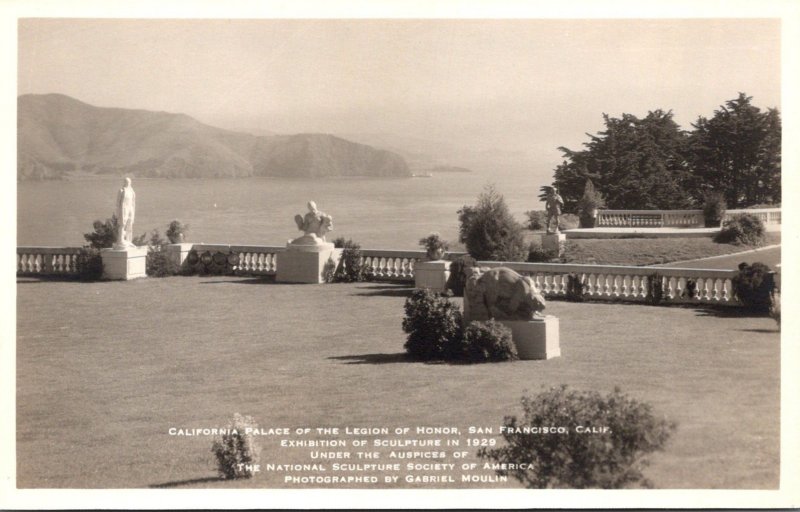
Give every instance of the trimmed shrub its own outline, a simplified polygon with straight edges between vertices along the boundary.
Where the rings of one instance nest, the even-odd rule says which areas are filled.
[[[362,264],[362,259],[361,246],[357,243],[350,239],[346,240],[342,237],[333,241],[335,247],[343,249],[341,260],[338,267],[334,273],[332,282],[360,282],[368,280],[369,276]]]
[[[170,259],[166,250],[162,246],[150,247],[146,259],[146,275],[153,277],[165,277],[177,274],[180,270],[174,262]]]
[[[724,223],[722,228],[719,233],[715,236],[715,242],[719,243],[740,244],[754,246],[758,246],[763,245],[765,238],[765,228],[763,223],[760,218],[752,214],[744,213],[735,215]]]
[[[577,201],[577,209],[579,220],[579,224],[581,228],[593,228],[595,223],[596,215],[597,210],[605,207],[605,200],[602,194],[596,190],[592,181],[588,178],[585,184],[583,196]]]
[[[685,295],[690,298],[694,298],[697,293],[697,283],[695,279],[689,278],[686,282],[685,290],[684,291]]]
[[[449,268],[450,272],[446,286],[449,291],[451,291],[454,296],[463,297],[465,287],[467,278],[467,271],[476,265],[476,261],[468,255],[463,255],[452,261]]]
[[[543,231],[546,226],[546,212],[543,210],[533,210],[527,211],[525,213],[528,219],[527,228],[534,231]]]
[[[336,269],[336,265],[333,259],[330,256],[323,267],[322,275],[322,279],[324,283],[333,283],[334,281]]]
[[[104,221],[97,220],[93,222],[93,227],[94,231],[83,235],[86,241],[89,242],[90,246],[95,249],[110,248],[116,242],[119,225],[116,215],[112,213],[112,216]]]
[[[166,236],[171,243],[179,243],[184,242],[189,228],[189,224],[182,224],[179,220],[174,220],[169,223],[166,233],[165,232]]]
[[[542,392],[532,397],[521,398],[524,415],[521,421],[515,416],[507,416],[504,421],[503,437],[508,445],[497,448],[481,448],[478,453],[479,457],[498,463],[510,465],[513,469],[496,469],[498,475],[514,477],[529,488],[598,488],[611,489],[628,487],[635,484],[645,487],[652,486],[644,477],[641,470],[647,465],[646,455],[662,449],[676,428],[676,423],[656,418],[649,404],[636,401],[617,390],[604,396],[596,391],[573,391],[564,386]],[[580,429],[599,429],[591,434]],[[525,428],[535,429],[531,433],[523,432]],[[556,429],[546,433],[542,429]]]
[[[464,331],[463,337],[458,358],[468,362],[488,362],[509,361],[518,359],[517,351],[512,339],[511,330],[495,320],[491,319],[484,322],[475,321],[470,323]]]
[[[567,300],[575,302],[583,302],[586,285],[582,281],[580,276],[574,273],[570,273],[567,277],[566,296]]]
[[[721,225],[727,206],[724,195],[719,192],[710,192],[704,196],[703,213],[705,227],[718,227]]]
[[[464,243],[470,256],[478,260],[505,261],[524,261],[526,256],[526,247],[523,234],[523,228],[513,217],[508,208],[502,195],[498,193],[493,185],[488,185],[479,196],[476,206],[465,206],[458,211],[460,225],[459,234],[459,240]]]
[[[102,277],[103,271],[103,264],[101,255],[99,249],[91,246],[86,246],[81,248],[76,260],[76,267],[78,278],[82,280],[98,280]]]
[[[760,262],[756,262],[751,265],[743,262],[738,267],[739,270],[737,274],[732,280],[733,289],[736,296],[747,310],[759,313],[765,313],[769,312],[773,303],[773,295],[775,288],[775,283],[773,274],[768,266]]]
[[[405,316],[402,325],[403,331],[407,333],[408,337],[404,347],[409,355],[414,359],[421,360],[454,359],[458,354],[463,335],[462,326],[462,315],[458,306],[445,297],[426,289],[414,291],[404,304]]]
[[[554,260],[559,260],[559,252],[553,249],[547,250],[542,247],[541,242],[533,241],[529,243],[527,262],[550,262]]]
[[[646,298],[647,302],[652,305],[659,305],[664,299],[663,275],[662,277],[658,272],[647,277],[648,286],[648,290]]]
[[[252,417],[236,413],[227,428],[226,432],[214,440],[211,449],[217,459],[217,469],[220,477],[227,479],[234,479],[251,478],[254,473],[252,468],[245,467],[259,463],[260,448],[252,431],[258,428]]]

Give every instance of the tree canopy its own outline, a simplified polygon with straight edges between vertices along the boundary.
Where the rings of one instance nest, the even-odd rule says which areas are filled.
[[[583,144],[585,149],[578,151],[560,147],[565,159],[554,171],[555,183],[565,203],[565,211],[576,211],[588,179],[593,182],[598,192],[604,196],[607,207],[614,209],[675,209],[699,207],[708,192],[722,192],[731,208],[780,201],[780,146],[781,122],[777,109],[770,109],[764,112],[750,104],[751,98],[741,92],[737,99],[729,101],[717,110],[711,119],[700,117],[691,131],[682,130],[674,120],[672,111],[654,110],[641,119],[628,113],[616,118],[603,113],[605,129],[595,135],[587,134],[590,140]]]

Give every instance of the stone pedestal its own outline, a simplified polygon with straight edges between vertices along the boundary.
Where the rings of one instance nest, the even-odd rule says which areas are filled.
[[[148,249],[145,245],[141,247],[102,249],[101,254],[103,265],[103,278],[111,280],[129,280],[139,278],[146,277],[146,258]]]
[[[559,256],[563,255],[564,249],[566,242],[566,235],[562,233],[547,233],[542,235],[542,249],[547,250],[557,251]]]
[[[192,243],[177,243],[166,245],[165,249],[169,259],[178,269],[182,269],[185,261],[194,244]]]
[[[548,315],[543,319],[536,319],[529,321],[499,321],[512,331],[512,338],[516,347],[521,360],[548,359],[560,356],[559,335],[559,321],[557,317]]]
[[[450,261],[436,260],[434,261],[422,261],[414,264],[415,288],[420,289],[427,288],[433,291],[440,292],[446,291],[447,287],[447,282],[450,272],[449,273]]]
[[[277,263],[276,282],[315,284],[324,283],[323,274],[325,266],[329,259],[333,260],[334,265],[338,266],[343,249],[336,249],[332,243],[322,242],[317,244],[306,245],[291,243],[287,244],[287,250],[277,254]]]

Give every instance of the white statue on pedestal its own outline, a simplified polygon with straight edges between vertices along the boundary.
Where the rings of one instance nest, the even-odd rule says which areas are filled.
[[[318,210],[314,201],[309,201],[308,206],[309,212],[304,216],[296,215],[295,219],[298,229],[304,232],[303,236],[291,241],[290,245],[317,245],[326,243],[325,235],[332,230],[332,217]]]
[[[133,231],[133,225],[135,214],[135,193],[132,187],[130,178],[125,178],[123,186],[118,192],[116,206],[116,215],[118,222],[118,229],[117,240],[113,247],[116,249],[124,249],[136,246],[132,243]]]

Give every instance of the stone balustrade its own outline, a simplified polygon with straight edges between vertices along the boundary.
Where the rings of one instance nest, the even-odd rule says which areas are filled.
[[[373,277],[380,280],[414,282],[414,266],[417,262],[427,260],[426,252],[421,250],[409,251],[377,250],[361,249],[362,255],[361,263]],[[445,255],[445,259],[451,260],[455,258],[467,254],[462,252],[450,252]]]
[[[779,226],[781,223],[781,208],[766,208],[762,209],[741,209],[727,210],[723,218],[723,221],[728,220],[736,214],[749,213],[756,216],[761,219],[765,226]]]
[[[220,274],[255,275],[261,276],[266,275],[275,275],[277,268],[277,253],[285,251],[285,246],[266,246],[211,244],[194,244],[186,257],[184,264],[187,268],[201,273]]]
[[[575,276],[583,285],[585,298],[602,300],[647,301],[650,288],[649,280],[656,276],[661,282],[663,300],[672,303],[738,305],[732,290],[732,279],[736,274],[735,270],[688,269],[677,268],[544,263],[495,262],[478,262],[478,265],[488,267],[505,266],[532,278],[540,291],[547,297],[567,297],[569,275]],[[248,275],[263,276],[274,275],[277,270],[277,254],[285,250],[285,246],[267,246],[208,244],[193,244],[185,257],[184,268],[194,273]],[[77,271],[77,259],[81,249],[74,247],[17,247],[17,276],[74,275]],[[414,282],[414,265],[426,258],[424,251],[399,251],[362,249],[362,261],[375,279],[400,282]],[[465,253],[448,253],[447,259],[453,259]]]
[[[17,275],[26,276],[62,276],[77,275],[77,263],[81,248],[77,247],[17,247]]]
[[[598,210],[596,220],[596,227],[621,227],[644,228],[664,227],[683,228],[691,228],[704,227],[704,219],[702,210]],[[767,208],[763,209],[739,209],[727,210],[722,221],[729,219],[736,214],[749,213],[758,216],[766,226],[779,226],[781,222],[781,208]]]
[[[478,262],[479,266],[492,267],[505,266],[532,278],[538,289],[547,297],[567,297],[569,275],[574,275],[583,285],[583,294],[586,298],[602,300],[647,301],[650,287],[649,280],[654,277],[660,279],[663,300],[672,303],[733,305],[740,305],[732,290],[732,279],[737,274],[736,270],[691,269],[675,268],[570,264],[504,262]]]

